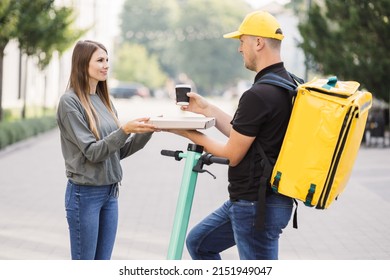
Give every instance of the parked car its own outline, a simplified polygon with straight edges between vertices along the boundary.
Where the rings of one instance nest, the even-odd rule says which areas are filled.
[[[144,98],[150,96],[150,92],[148,88],[141,84],[135,83],[130,83],[126,84],[120,84],[117,86],[110,88],[110,93],[112,97],[120,99],[126,99],[131,98],[136,96]]]

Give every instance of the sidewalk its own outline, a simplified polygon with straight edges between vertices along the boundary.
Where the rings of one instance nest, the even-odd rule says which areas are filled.
[[[66,181],[59,140],[59,133],[57,129],[0,152],[0,260],[63,260],[69,259],[69,240],[64,208],[64,194]],[[376,260],[381,259],[390,260],[390,148],[361,148],[348,186],[339,199],[326,210],[317,210],[306,207],[300,202],[298,210],[298,230],[292,228],[291,223],[280,239],[280,260],[343,260],[347,259]],[[161,156],[160,149],[185,150],[188,143],[185,139],[166,133],[156,133],[145,149],[122,162],[124,173],[120,195],[120,212],[118,233],[113,255],[114,260],[164,260],[166,256],[184,162]],[[216,180],[205,173],[199,175],[189,228],[227,199],[227,166],[215,165],[205,167],[216,176]],[[222,254],[225,259],[238,259],[235,247]],[[183,259],[189,259],[188,253],[184,250]]]

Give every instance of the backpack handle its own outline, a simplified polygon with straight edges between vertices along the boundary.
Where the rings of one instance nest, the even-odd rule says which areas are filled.
[[[333,77],[328,78],[328,80],[327,84],[323,85],[322,88],[324,88],[328,90],[330,90],[332,88],[336,87],[337,81],[338,81],[336,76],[331,76]]]

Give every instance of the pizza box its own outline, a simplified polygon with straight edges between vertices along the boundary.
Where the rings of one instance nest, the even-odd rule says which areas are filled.
[[[155,125],[158,129],[183,129],[187,130],[198,129],[207,129],[215,125],[215,118],[207,117],[151,117],[148,123]]]

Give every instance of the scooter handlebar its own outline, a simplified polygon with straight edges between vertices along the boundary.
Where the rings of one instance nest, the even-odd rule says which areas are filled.
[[[213,156],[213,155],[208,153],[203,155],[203,162],[208,165],[214,163],[220,164],[224,164],[228,165],[230,163],[229,159],[220,157]]]
[[[176,151],[168,150],[161,150],[161,155],[173,157],[175,157],[176,153]]]
[[[174,160],[180,161],[182,158],[181,159],[180,155],[182,152],[183,151],[179,151],[165,150],[161,150],[161,155],[173,157],[176,159]]]
[[[202,156],[203,160],[203,164],[204,163],[207,165],[209,165],[213,163],[219,164],[223,164],[227,165],[230,163],[229,159],[220,157],[213,156],[212,154],[207,153]],[[180,160],[181,158],[179,156],[180,153],[184,153],[182,151],[162,150],[161,151],[161,155],[172,157],[173,157],[177,160]]]
[[[225,158],[212,156],[210,160],[212,163],[223,164],[228,165],[230,163],[229,159]]]

